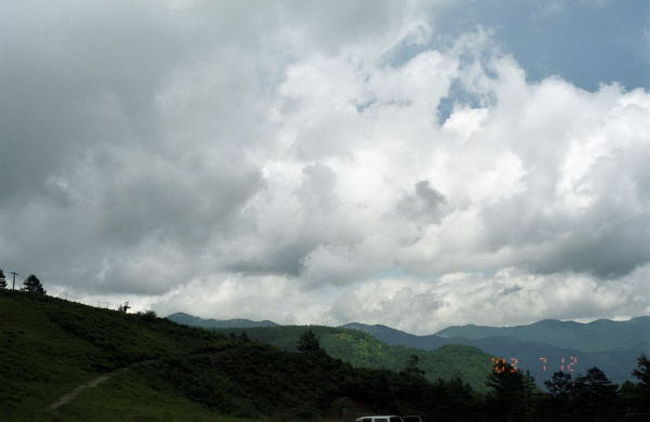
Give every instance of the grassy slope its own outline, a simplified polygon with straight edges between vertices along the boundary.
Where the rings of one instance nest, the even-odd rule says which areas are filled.
[[[149,361],[172,355],[183,355],[204,347],[214,347],[231,341],[201,330],[181,327],[160,319],[149,321],[133,316],[128,316],[112,311],[85,306],[47,297],[40,297],[0,289],[0,415],[11,420],[41,420],[47,417],[44,409],[57,398],[81,384],[110,371],[142,361]],[[168,409],[179,412],[187,412],[207,419],[216,416],[206,408],[182,399],[182,395],[166,392],[157,395],[160,402],[169,402]],[[88,395],[105,393],[106,399],[121,400],[105,384],[90,390],[79,395],[79,404]],[[148,387],[141,383],[131,383],[131,391],[125,391],[122,399],[129,400],[135,395],[148,393]],[[64,420],[75,420],[76,400],[73,406],[64,406],[60,411]],[[142,412],[156,413],[161,408],[149,400],[141,400]],[[89,420],[86,415],[78,420]]]
[[[477,390],[485,391],[485,378],[491,369],[490,356],[473,347],[460,345],[446,345],[434,351],[427,351],[401,346],[391,346],[374,339],[371,335],[355,330],[318,326],[279,326],[229,330],[221,330],[225,333],[245,331],[251,339],[277,346],[287,350],[295,350],[296,343],[301,334],[309,328],[319,336],[322,348],[330,355],[361,368],[383,368],[395,371],[404,369],[410,356],[417,355],[420,360],[419,367],[426,371],[426,378],[433,382],[440,378],[449,379],[458,376]]]
[[[87,389],[72,402],[54,413],[48,413],[39,408],[22,412],[16,416],[16,420],[27,420],[56,422],[61,421],[178,421],[246,422],[258,422],[258,419],[247,419],[224,416],[211,411],[201,404],[195,402],[169,391],[160,391],[153,386],[141,380],[142,373],[135,371],[130,373],[126,372],[94,388]]]
[[[434,412],[448,401],[440,388],[384,370],[358,369],[322,353],[292,353],[268,345],[236,341],[214,332],[182,326],[163,319],[124,314],[72,303],[53,298],[0,290],[0,421],[46,421],[163,420],[236,421],[233,417],[289,421],[299,417],[318,421],[320,417],[340,414],[343,408],[348,421],[355,411],[366,413],[414,413],[427,410]],[[72,402],[59,408],[54,415],[45,409],[62,395],[100,375],[110,373],[120,368],[128,368],[97,387],[86,389]]]

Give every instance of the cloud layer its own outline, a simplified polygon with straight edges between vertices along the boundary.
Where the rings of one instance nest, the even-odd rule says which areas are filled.
[[[429,332],[452,323],[522,324],[540,318],[624,317],[649,313],[650,222],[650,93],[604,79],[597,88],[556,76],[532,78],[492,28],[472,25],[461,31],[440,32],[439,17],[465,13],[444,2],[339,2],[307,6],[301,2],[264,3],[178,2],[129,4],[9,2],[3,15],[0,211],[0,257],[4,267],[38,273],[45,282],[92,300],[123,297],[165,313],[179,310],[216,318],[244,317],[333,324],[356,320],[389,324],[415,332]],[[563,1],[548,13],[562,14]],[[633,54],[644,55],[641,42]]]

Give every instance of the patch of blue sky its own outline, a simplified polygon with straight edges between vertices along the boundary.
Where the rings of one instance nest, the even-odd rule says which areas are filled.
[[[595,91],[603,84],[618,83],[628,90],[639,88],[650,90],[650,0],[457,0],[438,8],[432,18],[433,36],[427,44],[406,40],[389,54],[387,63],[394,66],[402,65],[411,58],[430,48],[443,49],[449,48],[460,35],[477,31],[479,27],[488,32],[504,53],[511,54],[525,70],[529,81],[535,82],[551,76],[558,76],[583,89]]]
[[[584,89],[597,90],[601,84],[617,82],[629,90],[640,87],[650,91],[650,0],[551,0],[547,1],[531,0],[464,0],[451,3],[437,12],[434,18],[434,31],[438,36],[438,40],[452,40],[464,33],[473,31],[480,27],[489,30],[504,52],[512,54],[524,69],[530,81],[537,81],[553,75],[558,76]]]
[[[454,79],[446,96],[441,99],[438,105],[437,112],[437,120],[439,125],[442,125],[447,120],[454,110],[455,105],[461,105],[473,108],[477,108],[486,106],[484,99],[467,90],[465,86],[458,79]]]

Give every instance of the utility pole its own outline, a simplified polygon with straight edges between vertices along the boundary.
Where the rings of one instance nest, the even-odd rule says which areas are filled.
[[[12,271],[13,272],[10,272],[13,276],[12,290],[15,290],[15,279],[16,275],[18,275],[17,273]]]

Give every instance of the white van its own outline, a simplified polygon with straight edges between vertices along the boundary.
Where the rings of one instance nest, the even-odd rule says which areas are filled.
[[[403,422],[402,418],[400,416],[394,415],[387,415],[383,416],[364,416],[356,419],[356,422]]]

